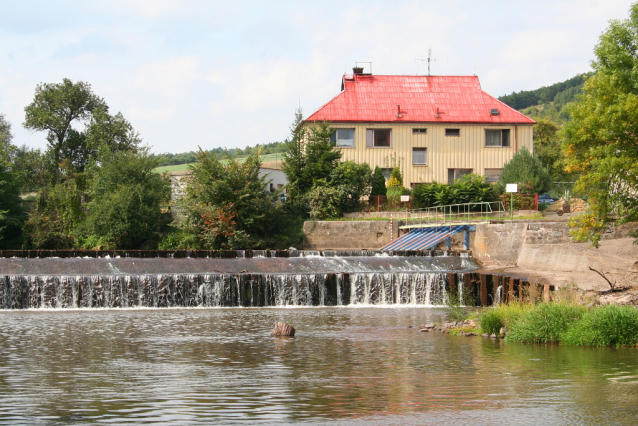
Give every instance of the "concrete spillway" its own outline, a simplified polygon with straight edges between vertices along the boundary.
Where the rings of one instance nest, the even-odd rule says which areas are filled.
[[[411,257],[332,257],[310,256],[306,257],[276,258],[196,259],[86,258],[0,259],[0,307],[4,309],[109,307],[246,306],[328,306],[359,304],[398,304],[441,305],[447,303],[450,277],[479,268],[470,257],[453,256]]]

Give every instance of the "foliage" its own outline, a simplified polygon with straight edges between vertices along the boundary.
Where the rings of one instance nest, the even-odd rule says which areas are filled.
[[[277,235],[296,235],[295,232],[288,234],[287,228],[297,226],[297,222],[286,215],[282,206],[277,204],[276,198],[266,193],[264,189],[267,183],[265,176],[259,177],[261,162],[258,156],[250,156],[243,162],[230,158],[224,165],[217,156],[200,150],[198,161],[191,167],[192,174],[186,180],[185,192],[179,203],[181,218],[178,228],[196,235],[202,247],[208,249],[267,248],[272,245],[284,245],[288,243],[285,237],[277,239]]]
[[[84,220],[84,213],[81,206],[81,198],[86,188],[85,182],[82,176],[73,176],[63,182],[40,189],[34,209],[29,214],[25,228],[31,247],[38,249],[70,249],[75,247],[76,240],[75,229]]]
[[[504,325],[501,317],[494,309],[489,309],[482,312],[480,317],[478,323],[481,329],[484,333],[493,334],[499,334],[500,330]]]
[[[581,90],[585,80],[591,73],[586,74],[580,74],[565,81],[548,86],[544,86],[536,90],[515,92],[509,95],[505,95],[498,98],[501,101],[515,109],[519,110],[544,103],[551,103],[562,106],[574,100]]]
[[[101,145],[108,145],[112,152],[135,149],[141,141],[138,135],[120,113],[114,116],[108,115],[108,107],[103,99],[93,93],[90,84],[80,81],[75,83],[65,78],[61,83],[40,84],[36,88],[33,102],[26,107],[24,127],[31,130],[47,132],[47,139],[52,162],[57,167],[50,171],[52,183],[60,182],[62,172],[82,172],[91,159],[95,159]],[[85,129],[78,130],[72,126],[77,122],[85,123]]]
[[[546,192],[549,189],[551,181],[550,176],[538,157],[533,156],[526,147],[522,147],[519,151],[515,153],[511,161],[504,164],[501,175],[501,182],[504,184],[511,183],[515,183],[519,184],[519,193],[530,194],[537,194]]]
[[[201,247],[200,243],[196,235],[174,227],[168,226],[161,240],[158,244],[158,250],[170,250],[187,249],[191,250],[200,249]]]
[[[11,162],[11,155],[15,147],[11,145],[12,135],[10,129],[10,124],[5,120],[3,115],[0,114],[0,242],[4,248],[18,248],[22,243],[22,228],[25,217],[20,196],[20,181],[19,176],[13,169]]]
[[[344,195],[342,191],[338,188],[330,186],[326,184],[322,185],[320,181],[319,184],[313,187],[308,195],[308,199],[311,207],[310,216],[313,220],[321,220],[340,217],[342,213],[341,208],[343,203]]]
[[[571,324],[579,320],[586,310],[586,307],[571,304],[553,303],[541,303],[523,315],[516,321],[512,324],[510,333],[507,337],[508,340],[526,343],[545,343],[560,342],[563,334]]]
[[[443,184],[435,182],[416,185],[412,192],[412,205],[416,208],[422,208],[455,204],[460,204],[476,202],[487,202],[496,200],[497,194],[493,185],[488,182],[484,176],[474,174],[470,174],[462,177],[452,184]]]
[[[566,124],[562,130],[568,171],[581,174],[574,189],[586,193],[590,207],[588,212],[573,219],[572,223],[575,227],[572,236],[579,240],[590,240],[596,247],[607,224],[615,220],[622,222],[638,220],[638,195],[635,190],[638,186],[638,76],[636,72],[638,65],[638,2],[631,6],[629,19],[612,21],[609,27],[601,36],[598,44],[594,50],[597,59],[591,64],[597,72],[586,81],[582,96],[569,109],[573,121]]]
[[[638,344],[638,310],[631,306],[625,306],[610,305],[606,306],[593,308],[583,315],[582,319],[567,330],[563,336],[563,343],[571,345],[586,346],[633,346]]]
[[[446,304],[446,310],[449,319],[460,322],[463,321],[469,317],[469,312],[462,306],[460,301],[458,295],[454,294],[450,294]]]
[[[360,201],[361,197],[368,196],[371,190],[372,178],[370,167],[367,163],[359,164],[352,161],[347,161],[338,164],[331,174],[329,182],[326,179],[316,180],[314,186],[306,196],[311,207],[310,216],[315,220],[340,217],[343,213],[358,210],[360,206]]]
[[[167,203],[170,197],[170,182],[168,178],[152,172],[158,162],[144,150],[137,153],[132,151],[111,152],[107,149],[103,149],[99,156],[99,162],[90,166],[89,173],[92,179],[90,195],[91,201],[84,206],[88,213],[86,219],[76,232],[83,239],[82,244],[85,248],[95,248],[99,246],[110,249],[154,248],[160,237],[161,213],[161,205]]]
[[[391,173],[391,177],[388,184],[388,187],[401,186],[403,186],[403,179],[400,168],[398,167],[394,167]]]
[[[283,155],[282,168],[288,179],[288,188],[290,199],[304,197],[313,187],[316,181],[323,180],[329,183],[331,179],[331,174],[338,164],[341,157],[341,152],[334,149],[330,141],[332,133],[328,123],[324,123],[313,125],[303,125],[302,112],[298,110],[291,128],[291,138],[285,142],[285,149]]]
[[[379,166],[376,166],[372,177],[372,185],[370,195],[373,196],[386,196],[386,190],[385,179],[381,170]]]
[[[547,119],[539,118],[534,126],[534,155],[537,156],[543,166],[548,172],[552,181],[563,181],[573,179],[570,175],[564,171],[565,163],[564,155],[562,151],[561,142],[558,134],[559,126]]]

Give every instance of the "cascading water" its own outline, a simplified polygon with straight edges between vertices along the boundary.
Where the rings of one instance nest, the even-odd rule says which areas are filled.
[[[461,283],[463,273],[475,270],[477,266],[471,258],[458,256],[380,257],[371,252],[365,256],[340,257],[334,254],[323,257],[318,253],[304,253],[288,258],[274,258],[260,252],[252,252],[252,258],[220,259],[147,259],[133,258],[67,259],[0,259],[0,309],[48,308],[190,307],[325,306],[360,305],[443,305],[448,302],[449,280],[458,276]]]

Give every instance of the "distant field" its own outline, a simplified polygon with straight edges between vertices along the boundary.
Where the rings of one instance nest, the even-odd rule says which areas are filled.
[[[268,168],[272,168],[281,169],[281,164],[282,154],[268,154],[261,157],[262,161],[262,166]],[[187,171],[190,165],[191,164],[182,164],[178,165],[164,166],[154,169],[154,172],[159,173],[178,173]],[[239,157],[238,160],[243,161],[247,157]],[[222,162],[226,162],[223,159]]]

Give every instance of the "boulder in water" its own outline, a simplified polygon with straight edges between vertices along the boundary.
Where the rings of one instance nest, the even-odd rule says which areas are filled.
[[[275,336],[294,337],[295,333],[295,328],[285,323],[279,322],[277,322],[273,331],[270,335]]]

